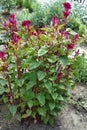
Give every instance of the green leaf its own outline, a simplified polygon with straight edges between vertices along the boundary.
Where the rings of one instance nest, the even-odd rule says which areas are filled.
[[[52,118],[51,117],[49,121],[50,125],[53,125],[54,123],[54,119]]]
[[[0,83],[3,87],[4,86],[7,84],[7,81],[4,79],[0,79]]]
[[[34,72],[30,72],[28,76],[29,79],[33,81],[36,81],[37,79],[37,73],[34,69]]]
[[[38,108],[38,112],[41,116],[45,116],[46,114],[46,109],[42,108]]]
[[[47,60],[51,63],[55,63],[57,60],[56,56],[52,55],[49,57],[51,58],[47,58]]]
[[[22,98],[23,100],[28,102],[29,100],[34,98],[35,95],[33,91],[32,90],[31,88],[29,91],[25,91],[24,93],[25,88],[23,91],[24,95]]]
[[[50,116],[48,115],[45,116],[47,117],[43,117],[43,120],[46,125],[47,123],[50,119]]]
[[[29,116],[32,114],[32,110],[27,110],[28,117]]]
[[[59,57],[59,59],[61,63],[63,66],[64,68],[66,66],[68,61],[68,57],[66,56],[63,56]]]
[[[0,95],[1,95],[5,92],[5,88],[4,87],[0,87]]]
[[[58,48],[58,51],[63,55],[65,55],[65,52],[63,48]]]
[[[31,89],[36,83],[35,81],[30,81],[27,85],[27,90]]]
[[[30,109],[33,105],[33,101],[31,99],[28,103],[28,107],[29,105]]]
[[[37,98],[41,105],[42,107],[45,103],[45,95],[44,97],[43,93],[38,93],[37,96]]]
[[[16,116],[17,120],[21,122],[21,114],[17,114]]]
[[[42,46],[38,51],[38,56],[42,56],[45,55],[48,51],[46,47],[44,46]]]
[[[10,106],[10,111],[13,117],[16,113],[17,111],[17,106],[12,106],[14,105]]]
[[[56,93],[52,93],[52,97],[55,101],[58,97],[58,94]]]
[[[41,62],[37,61],[32,61],[30,64],[30,70],[38,68],[40,66]]]
[[[38,35],[40,36],[41,40],[46,40],[47,38],[47,36],[43,34]]]
[[[53,110],[55,107],[55,103],[54,102],[50,102],[49,104],[50,110]]]
[[[50,114],[53,116],[57,117],[57,113],[55,111],[51,111]]]
[[[38,71],[37,76],[38,74],[38,80],[40,81],[44,79],[46,75],[46,72],[42,71]]]
[[[63,101],[64,101],[64,98],[60,95],[58,95],[58,100]]]
[[[58,84],[58,88],[62,89],[66,89],[65,88],[63,84]]]
[[[47,89],[48,89],[49,93],[53,92],[51,91],[53,90],[51,81],[46,81],[48,82],[44,82],[46,83],[44,84]]]

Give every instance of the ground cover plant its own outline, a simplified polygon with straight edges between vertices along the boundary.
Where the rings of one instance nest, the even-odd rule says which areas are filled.
[[[42,28],[39,28],[35,25],[31,26],[31,22],[30,20],[26,20],[22,21],[21,25],[18,25],[17,22],[15,14],[11,14],[9,19],[7,23],[5,20],[3,29],[6,31],[6,35],[8,36],[8,41],[6,41],[5,46],[6,49],[4,51],[0,51],[0,70],[2,74],[2,78],[0,78],[0,95],[2,95],[2,99],[8,106],[10,113],[12,116],[16,116],[18,120],[26,119],[29,118],[34,120],[34,123],[36,123],[38,119],[42,120],[44,123],[48,123],[52,124],[54,121],[54,117],[56,117],[58,112],[66,105],[67,98],[69,93],[69,90],[73,88],[74,84],[75,74],[77,74],[77,63],[80,63],[79,58],[79,50],[76,49],[79,45],[79,38],[80,40],[79,34],[76,33],[70,29],[66,29],[65,27],[69,16],[70,15],[71,5],[68,1],[63,3],[64,9],[62,13],[63,13],[63,17],[64,18],[60,19],[55,16],[52,17],[51,23],[49,27],[48,27],[44,24]]]

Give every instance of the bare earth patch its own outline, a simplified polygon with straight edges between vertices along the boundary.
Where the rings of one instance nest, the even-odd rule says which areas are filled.
[[[77,84],[75,89],[72,93],[73,97],[72,95],[73,100],[70,104],[69,102],[66,109],[64,109],[60,114],[59,112],[59,116],[61,123],[65,130],[87,130],[87,86],[85,85],[83,85]]]
[[[87,86],[85,85],[77,84],[75,89],[72,93],[72,98],[69,102],[67,106],[62,112],[58,114],[58,118],[53,126],[47,125],[45,125],[40,122],[36,124],[37,125],[32,124],[28,127],[25,123],[22,124],[17,121],[14,119],[10,120],[6,120],[5,117],[5,113],[7,110],[5,106],[4,105],[0,105],[0,130],[13,130],[11,129],[16,130],[61,130],[59,129],[64,130],[87,130]],[[82,103],[83,105],[79,104]],[[85,103],[85,108],[84,106]]]

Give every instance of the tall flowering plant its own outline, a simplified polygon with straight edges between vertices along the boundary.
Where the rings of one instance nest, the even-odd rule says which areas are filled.
[[[51,21],[51,25],[48,27],[45,26],[47,25],[43,25],[43,28],[38,28],[34,25],[35,26],[31,26],[31,21],[27,20],[22,21],[20,28],[18,27],[17,22],[15,15],[16,14],[11,14],[9,19],[8,22],[4,22],[4,28],[9,35],[9,40],[6,44],[5,46],[6,48],[4,52],[0,50],[0,57],[1,65],[2,77],[0,80],[0,94],[1,94],[4,101],[8,105],[10,112],[13,116],[16,115],[17,119],[21,120],[27,118],[33,119],[35,124],[40,118],[45,123],[53,123],[55,115],[56,117],[58,112],[65,106],[68,95],[69,90],[73,88],[74,84],[74,75],[76,70],[77,62],[76,63],[78,56],[79,58],[79,50],[76,49],[78,45],[79,37],[79,35],[71,30],[65,28],[66,23],[68,17],[70,13],[71,5],[68,1],[63,3],[64,9],[63,13],[64,19],[60,19],[55,16],[54,15]]]

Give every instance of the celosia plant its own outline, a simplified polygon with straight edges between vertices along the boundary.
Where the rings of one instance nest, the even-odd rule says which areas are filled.
[[[0,81],[1,86],[0,87],[0,94],[3,95],[2,98],[5,103],[7,103],[10,111],[13,116],[16,115],[19,120],[27,118],[34,119],[34,123],[35,122],[39,119],[40,119],[46,123],[53,123],[55,115],[56,117],[58,112],[65,106],[67,100],[69,90],[73,88],[74,84],[74,76],[76,69],[77,64],[74,64],[77,62],[75,62],[80,52],[75,50],[78,45],[79,34],[75,33],[69,29],[65,29],[66,22],[68,17],[70,13],[71,5],[69,2],[65,2],[64,4],[63,2],[64,8],[63,14],[64,18],[65,19],[59,19],[55,16],[53,16],[50,27],[46,27],[46,25],[43,25],[43,28],[38,28],[34,25],[35,26],[31,26],[31,21],[27,20],[22,21],[21,25],[18,29],[18,27],[16,19],[15,14],[11,14],[9,19],[8,22],[4,22],[4,28],[9,36],[9,42],[5,45],[6,49],[3,53],[3,51],[0,52],[1,68],[3,78]]]

